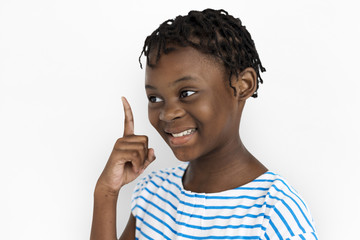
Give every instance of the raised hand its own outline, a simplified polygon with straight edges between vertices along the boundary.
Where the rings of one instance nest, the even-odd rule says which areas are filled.
[[[152,148],[148,148],[148,137],[143,135],[134,135],[134,121],[131,108],[125,97],[122,98],[125,116],[123,137],[118,139],[115,144],[113,150],[105,167],[98,181],[99,184],[115,194],[117,194],[122,186],[132,181],[138,177],[151,162],[155,160],[154,150]]]

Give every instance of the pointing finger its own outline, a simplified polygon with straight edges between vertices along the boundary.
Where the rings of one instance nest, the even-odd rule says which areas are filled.
[[[123,98],[122,96],[122,101],[124,109],[125,118],[124,123],[124,136],[134,135],[134,123],[133,114],[130,105],[124,96]]]

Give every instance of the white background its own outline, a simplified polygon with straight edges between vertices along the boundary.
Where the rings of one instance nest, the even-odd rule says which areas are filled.
[[[270,169],[284,176],[300,193],[309,205],[321,240],[354,239],[358,236],[360,210],[359,205],[360,192],[358,176],[360,156],[359,103],[360,82],[358,74],[360,33],[357,1],[226,1],[184,1],[55,0],[51,1],[0,0],[0,239],[88,239],[91,225],[94,186],[117,138],[122,136],[123,116],[120,96],[127,96],[135,112],[135,133],[148,135],[158,158],[148,170],[174,166],[178,163],[147,120],[147,102],[144,91],[144,71],[139,68],[138,59],[145,38],[163,21],[194,9],[201,10],[208,7],[223,8],[236,17],[240,17],[252,35],[267,72],[263,74],[264,84],[260,86],[258,99],[249,99],[242,120],[241,135],[248,149]],[[131,193],[135,182],[122,189],[118,206],[118,228],[120,234],[128,218]]]

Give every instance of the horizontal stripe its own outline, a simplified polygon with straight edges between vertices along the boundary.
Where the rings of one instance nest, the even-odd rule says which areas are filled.
[[[131,202],[132,206],[131,210],[136,219],[136,239],[223,239],[272,239],[290,239],[296,235],[300,239],[310,238],[317,239],[310,214],[305,203],[296,191],[280,176],[272,172],[267,172],[245,185],[218,193],[195,193],[184,189],[181,180],[187,165],[183,163],[180,167],[156,171],[143,178],[136,186]]]
[[[163,224],[163,226],[165,226],[173,233],[178,236],[190,239],[247,239],[252,240],[259,239],[259,237],[257,236],[232,236],[228,235],[210,236],[198,236],[181,233],[180,233],[176,231],[169,225],[164,221],[152,214],[150,215],[159,222]],[[166,239],[171,239],[162,232],[155,228],[145,221],[144,220],[144,219],[137,216],[136,215],[136,219],[142,222],[151,229],[157,233],[159,233],[160,232],[162,236]]]
[[[251,225],[242,224],[238,225],[223,225],[225,226],[217,225],[213,225],[205,227],[204,226],[194,225],[179,221],[176,221],[176,219],[164,210],[160,208],[157,208],[160,210],[170,217],[177,225],[184,226],[189,228],[205,230],[216,229],[227,229],[227,228],[231,229],[246,228],[250,229],[257,228],[262,228],[264,231],[264,227],[259,224]],[[159,219],[142,207],[138,205],[136,205],[135,208],[138,208],[142,210],[143,212],[157,220]]]
[[[186,216],[191,216],[191,217],[200,219],[207,220],[224,219],[222,220],[234,218],[235,219],[251,218],[255,219],[256,218],[260,218],[262,217],[266,219],[270,219],[271,218],[263,213],[261,213],[257,215],[252,214],[238,215],[230,215],[228,216],[224,215],[208,216],[204,216],[191,213],[189,213],[177,210],[177,214],[183,215]],[[151,205],[156,208],[160,211],[167,215],[169,217],[175,222],[176,221],[174,217],[167,211],[154,203],[153,202],[146,199],[142,196],[139,196],[139,199],[140,198],[148,204]],[[132,209],[132,211],[137,207],[140,205],[135,205]]]
[[[264,203],[265,204],[254,204],[249,206],[245,205],[236,205],[232,206],[224,205],[217,206],[213,205],[195,204],[194,204],[180,200],[179,203],[185,205],[185,206],[189,206],[194,208],[213,209],[235,209],[240,208],[244,209],[259,208],[265,207],[269,208],[273,208],[275,206]],[[150,194],[157,197],[158,198],[164,202],[168,203],[173,209],[177,209],[177,208],[173,203],[168,200],[164,198],[158,194],[151,191],[147,188],[143,189]],[[134,199],[135,201],[139,196]]]
[[[187,213],[182,211],[178,211],[177,213],[182,215],[189,216],[194,217],[192,218],[197,218],[205,220],[210,220],[221,219],[225,220],[226,219],[232,219],[230,218],[239,219],[248,218],[252,218],[254,219],[264,217],[265,219],[269,219],[271,218],[263,213],[261,213],[257,215],[252,214],[238,215],[229,215],[227,216],[223,215],[209,216],[205,216],[194,214]]]
[[[182,191],[181,193],[188,197],[192,198],[209,199],[207,200],[218,199],[226,200],[233,199],[249,199],[256,200],[262,198],[263,198],[267,195],[262,195],[257,197],[253,196],[244,195],[232,196],[211,196],[199,194],[190,194]],[[149,182],[154,185],[154,186],[163,190],[166,192],[170,193],[172,195],[176,198],[178,199],[178,197],[171,191],[167,189],[163,186],[161,186],[156,183],[152,180]]]

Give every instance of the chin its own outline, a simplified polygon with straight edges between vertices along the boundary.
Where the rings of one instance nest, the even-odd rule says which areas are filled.
[[[184,150],[178,151],[180,150],[173,150],[175,149],[172,150],[176,158],[180,161],[185,162],[189,162],[195,160],[196,158],[193,154],[188,149],[188,151]]]

